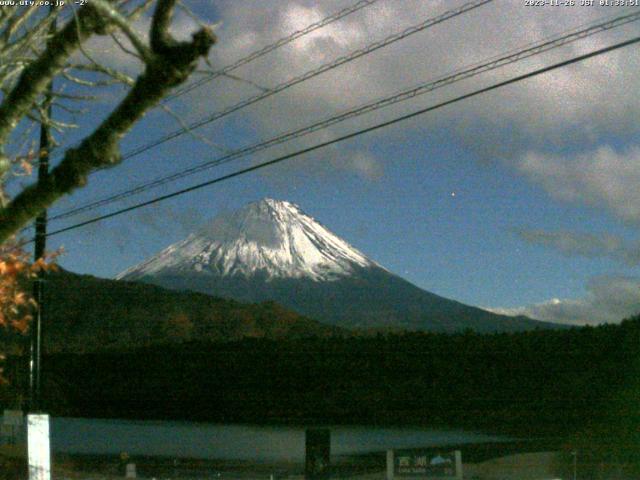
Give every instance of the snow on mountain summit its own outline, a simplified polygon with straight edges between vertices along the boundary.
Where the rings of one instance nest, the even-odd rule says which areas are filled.
[[[349,328],[383,328],[451,332],[469,329],[480,332],[517,331],[539,328],[549,328],[549,324],[526,319],[505,317],[425,291],[378,265],[289,202],[266,199],[245,206],[234,213],[226,213],[215,218],[210,224],[119,275],[118,279],[138,281],[180,291],[186,290],[249,303],[272,301],[309,318],[332,325]]]
[[[236,212],[219,215],[207,226],[183,240],[168,247],[153,257],[119,274],[116,279],[136,280],[146,276],[195,274],[228,276],[241,275],[245,276],[264,275],[268,278],[310,278],[317,281],[333,280],[351,274],[357,267],[372,267],[378,265],[302,211],[297,205],[284,201],[264,199],[247,205]]]

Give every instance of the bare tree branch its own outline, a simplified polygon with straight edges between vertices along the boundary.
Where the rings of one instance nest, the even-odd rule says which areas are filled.
[[[131,26],[128,20],[107,2],[103,0],[93,0],[91,5],[95,8],[103,15],[113,22],[124,34],[129,40],[140,56],[145,62],[151,62],[152,60],[151,56],[152,54],[150,50],[138,36]]]
[[[14,9],[16,10],[15,14],[6,21],[6,25],[2,32],[2,41],[5,45],[9,43],[11,38],[20,27],[37,11],[38,7],[36,6],[31,6],[26,9]]]
[[[63,93],[62,91],[52,92],[52,96],[55,98],[68,100],[73,101],[93,101],[100,97],[96,95],[91,95],[69,94]]]
[[[84,64],[74,65],[68,67],[76,70],[93,72],[102,74],[107,76],[118,82],[128,85],[132,85],[135,83],[133,79],[127,75],[121,72],[116,70],[97,63],[93,63],[88,65]]]
[[[141,56],[128,48],[118,39],[117,35],[111,33],[111,37],[113,40],[118,46],[122,51],[135,58],[138,60],[142,60]]]
[[[176,0],[166,0],[158,3],[155,14],[153,18],[150,35],[151,35],[150,40],[152,51],[157,54],[162,54],[164,50],[170,49],[178,43],[170,36],[169,29],[172,16]]]
[[[159,107],[178,122],[181,128],[184,129],[187,134],[191,136],[195,139],[202,142],[207,145],[219,151],[227,154],[232,151],[222,146],[216,144],[202,135],[198,133],[193,129],[176,113],[169,107],[165,104],[161,103],[160,102]]]
[[[146,0],[141,4],[139,5],[130,12],[126,14],[129,21],[134,21],[140,17],[143,13],[149,9],[153,2],[153,0]]]
[[[174,87],[185,81],[196,68],[199,59],[207,55],[210,48],[215,42],[215,37],[209,29],[204,28],[193,34],[191,42],[179,42],[172,38],[168,31],[175,0],[158,0],[151,27],[151,54],[144,70],[123,100],[95,131],[84,139],[78,147],[67,150],[63,159],[45,180],[26,188],[0,211],[0,243],[4,242],[21,227],[60,197],[85,184],[90,173],[96,169],[117,164],[121,161],[119,142],[137,121]],[[0,143],[3,138],[3,123],[0,122]],[[62,45],[78,37],[66,32],[71,38]],[[0,121],[3,113],[4,103],[0,109]],[[52,69],[41,67],[47,73]],[[83,32],[87,32],[87,26],[83,26]]]
[[[40,94],[44,91],[51,80],[64,66],[65,62],[81,43],[94,33],[107,33],[108,23],[89,5],[85,5],[80,10],[77,28],[74,21],[70,21],[65,27],[51,38],[43,54],[27,67],[24,70],[12,91],[4,100],[0,106],[0,163],[4,154],[3,148],[10,134],[16,127],[21,118],[32,108]],[[4,165],[0,164],[0,174],[2,174]]]

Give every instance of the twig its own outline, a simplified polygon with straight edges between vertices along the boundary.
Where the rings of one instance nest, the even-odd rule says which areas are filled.
[[[153,53],[143,73],[139,75],[127,95],[103,122],[75,148],[68,149],[63,158],[46,179],[24,189],[4,208],[0,210],[0,244],[7,239],[41,211],[62,196],[85,184],[88,176],[92,171],[119,163],[121,159],[119,142],[139,119],[152,108],[174,87],[184,82],[196,68],[199,59],[207,55],[211,46],[215,43],[215,37],[209,29],[203,29],[193,34],[191,42],[177,42],[167,33],[175,0],[158,0],[151,27],[151,49]]]

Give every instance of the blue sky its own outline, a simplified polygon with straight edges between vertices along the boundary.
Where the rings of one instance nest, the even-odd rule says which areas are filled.
[[[49,248],[65,247],[62,267],[109,278],[181,238],[217,214],[265,197],[291,201],[382,265],[427,290],[469,304],[569,323],[616,321],[640,311],[638,226],[640,222],[640,178],[638,46],[632,47],[478,97],[426,115],[163,203],[51,238]],[[88,185],[52,209],[53,214],[220,155],[213,144],[233,150],[493,56],[606,17],[635,10],[615,7],[526,7],[524,1],[498,0],[343,66],[196,131],[206,141],[186,135],[91,177]],[[380,1],[237,70],[234,74],[267,88],[465,2]],[[640,21],[368,115],[243,160],[207,171],[105,208],[50,225],[57,228],[325,140],[383,121],[533,69],[640,34]],[[354,2],[340,0],[200,1],[186,2],[204,22],[217,23],[218,44],[210,54],[214,70]],[[250,83],[222,77],[169,104],[188,123],[258,92]],[[167,113],[157,109],[141,122],[122,143],[124,152],[181,126]],[[102,37],[87,46],[97,59],[135,75],[138,63]],[[111,88],[81,117],[81,127],[60,140],[68,143],[88,132],[123,93]],[[183,13],[174,20],[174,33],[183,38],[197,26]],[[143,19],[137,26],[143,33],[149,22]]]

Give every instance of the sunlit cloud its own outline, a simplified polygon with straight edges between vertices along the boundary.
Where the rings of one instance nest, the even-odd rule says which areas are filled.
[[[640,147],[632,146],[619,151],[606,145],[585,153],[562,155],[558,155],[529,152],[521,157],[517,168],[535,183],[539,184],[555,198],[570,202],[587,204],[600,208],[605,208],[621,219],[635,223],[640,222],[640,190],[638,186],[640,179]]]
[[[507,315],[523,315],[540,320],[573,325],[595,325],[605,323],[618,323],[627,318],[640,314],[640,277],[599,276],[591,279],[586,287],[586,295],[578,299],[560,299],[556,298],[537,304],[512,308],[490,308],[491,311]]]
[[[468,13],[323,75],[251,109],[250,113],[265,132],[308,122],[309,115],[326,115],[338,108],[346,108],[452,71],[496,54],[593,21],[598,18],[612,13],[610,9],[586,8],[559,15],[528,11],[516,2],[498,2]],[[582,131],[572,132],[572,138],[615,130],[636,128],[633,112],[640,113],[640,101],[632,88],[640,82],[633,73],[638,68],[638,55],[624,50],[536,78],[482,99],[465,103],[462,109],[451,109],[436,116],[425,117],[423,121],[436,126],[460,120],[460,110],[477,124],[500,133],[502,125],[520,129],[526,143],[539,144],[544,134],[557,140],[580,124]],[[244,67],[240,73],[250,79],[273,85],[384,37],[457,5],[450,2],[442,3],[409,1],[405,2],[383,2],[308,35],[254,63]],[[239,1],[224,3],[222,11],[223,25],[214,55],[218,64],[222,65],[347,5],[347,2],[265,2]],[[606,32],[590,39],[526,61],[517,66],[493,72],[473,81],[463,83],[424,98],[450,97],[491,81],[495,81],[612,43],[621,35],[616,32]],[[412,109],[417,102],[409,102],[398,110]]]

